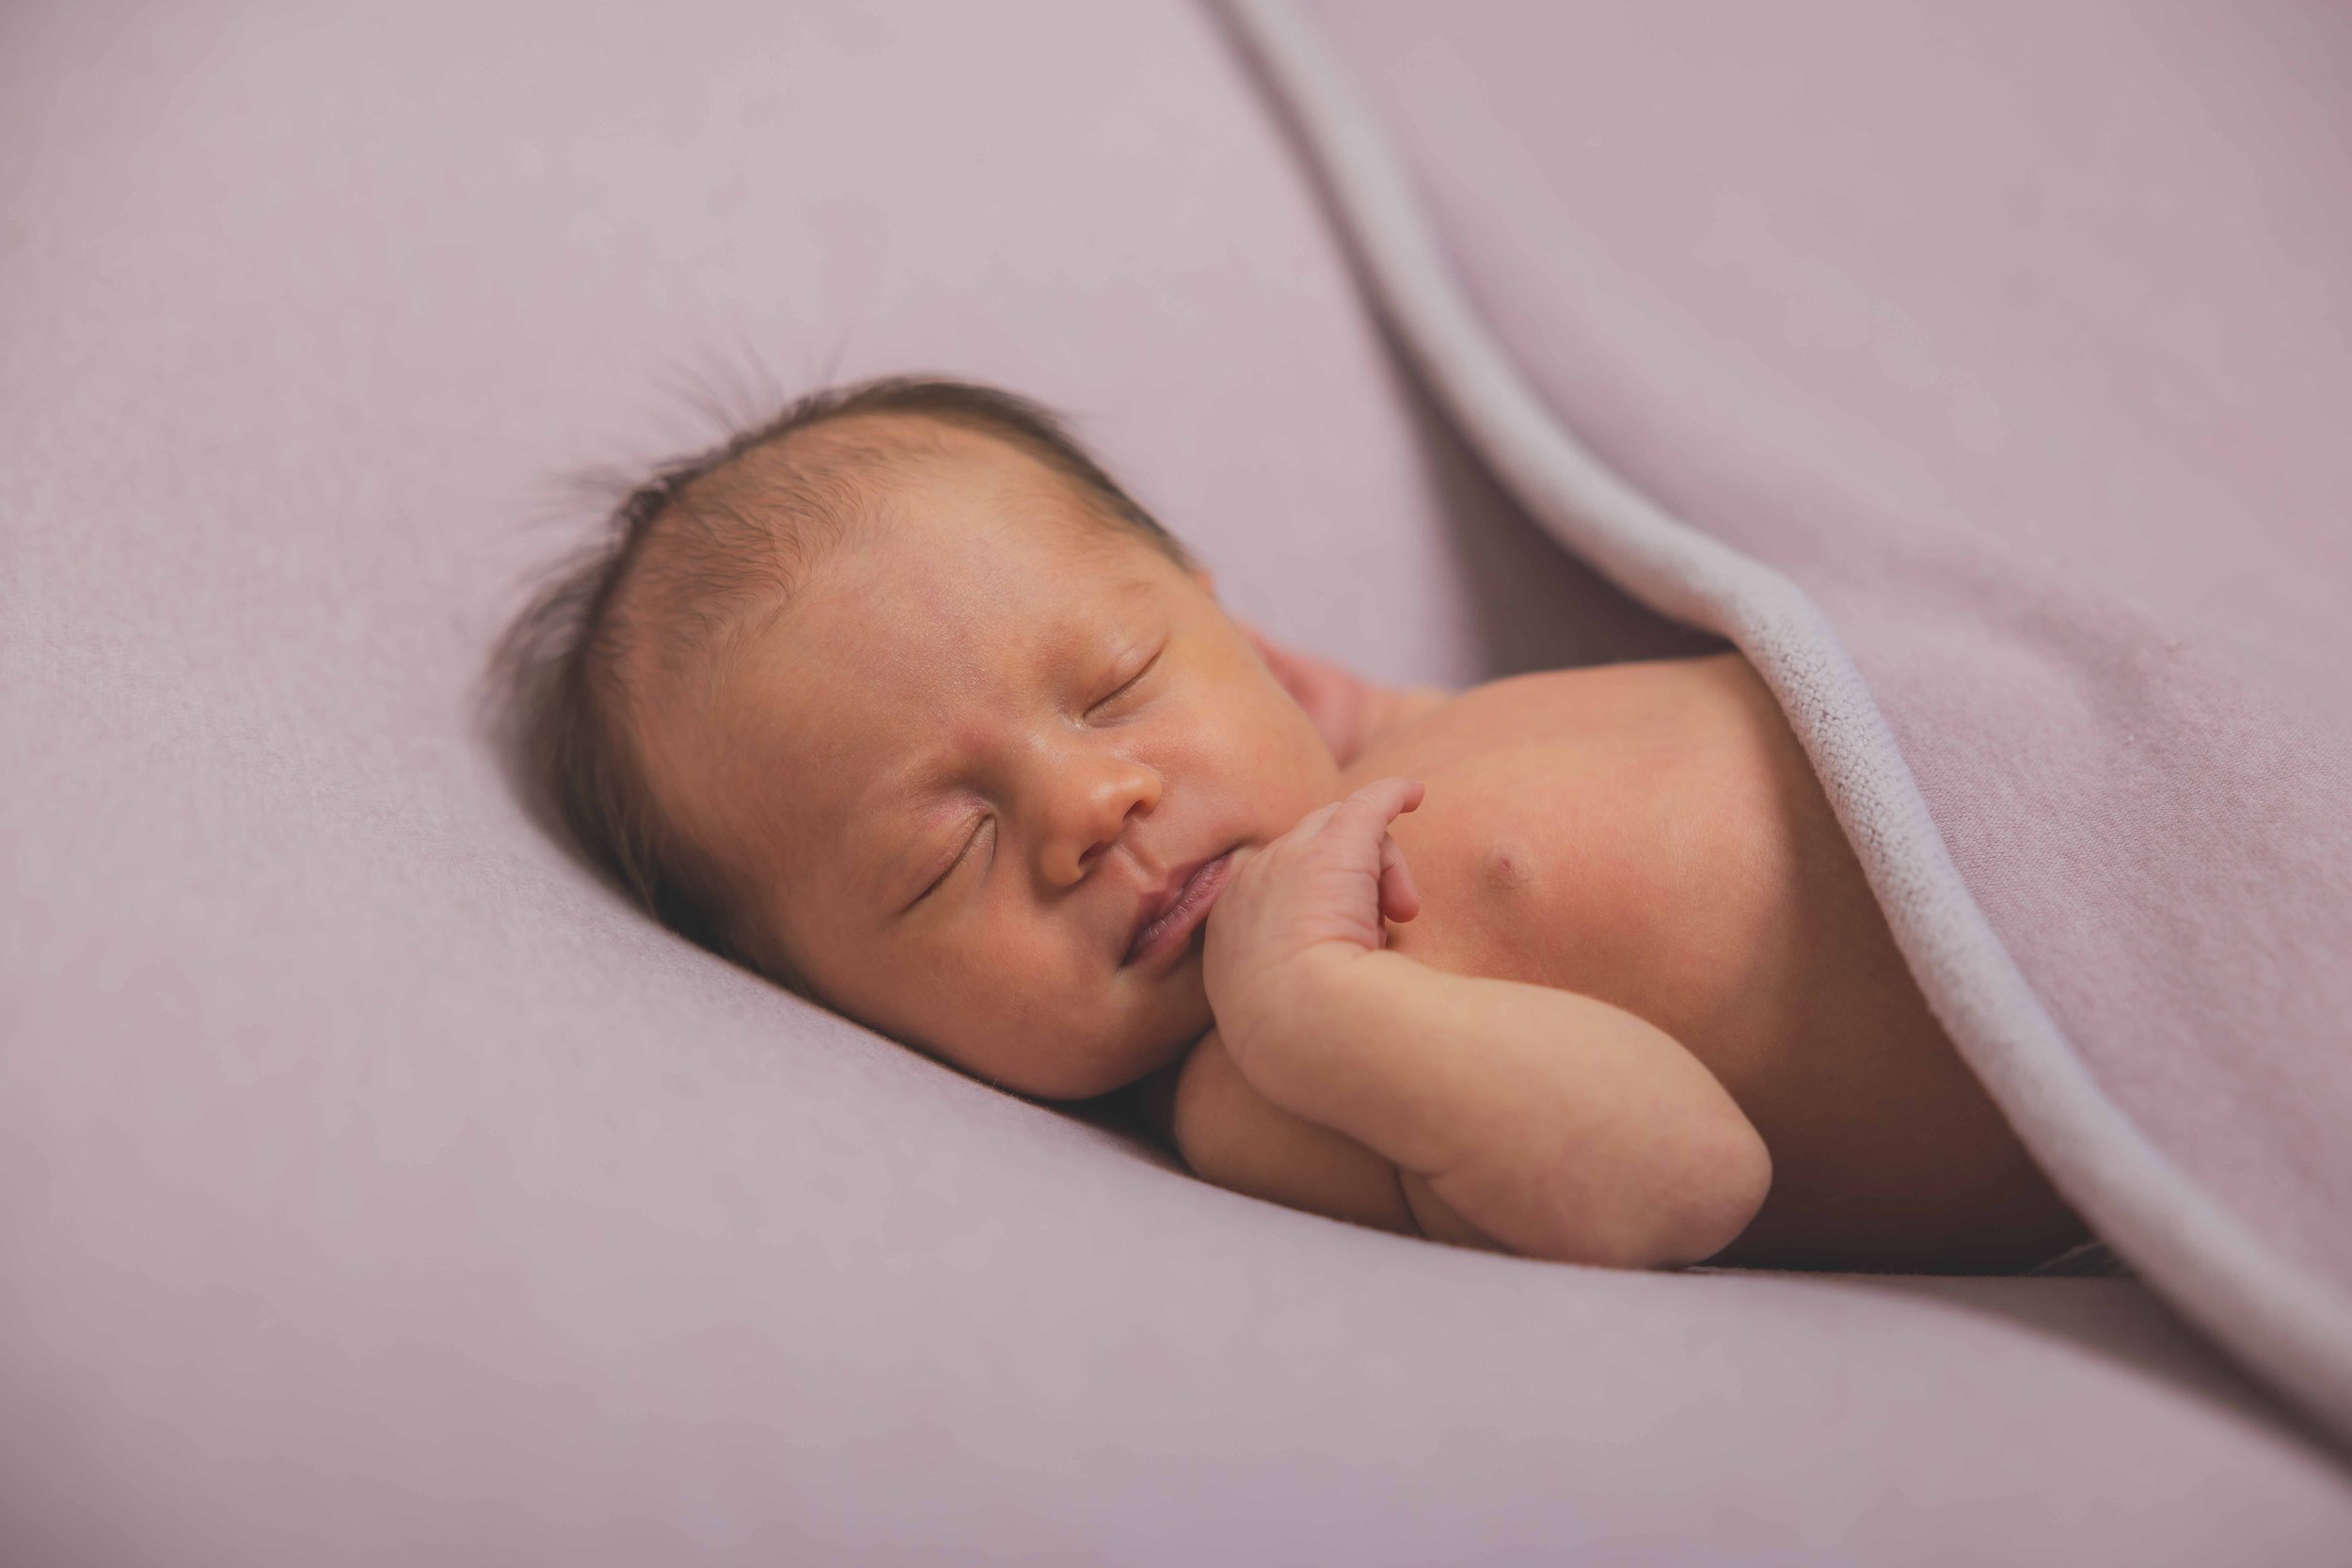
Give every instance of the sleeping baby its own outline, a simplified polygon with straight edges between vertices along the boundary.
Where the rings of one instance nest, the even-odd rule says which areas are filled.
[[[995,1085],[1044,1100],[1132,1102],[1199,1176],[1248,1194],[1364,1225],[1548,1259],[1629,1266],[1723,1263],[1944,1270],[2016,1270],[2086,1236],[1941,1032],[1912,981],[1804,755],[1751,667],[1734,655],[1528,674],[1456,693],[1383,689],[1267,642],[1222,610],[1207,573],[1039,406],[967,383],[897,379],[822,394],[643,485],[618,511],[612,540],[548,590],[509,636],[503,664],[529,779],[580,847],[663,921],[829,1007]]]

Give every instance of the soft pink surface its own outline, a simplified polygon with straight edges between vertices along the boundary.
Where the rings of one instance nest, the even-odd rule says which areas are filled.
[[[1193,1183],[1089,1129],[946,1074],[667,938],[580,874],[521,819],[468,724],[471,683],[518,571],[572,535],[523,526],[567,467],[646,458],[698,436],[663,378],[756,356],[786,383],[921,366],[998,377],[1064,404],[1268,626],[1385,675],[1447,679],[1588,647],[1582,578],[1539,554],[1448,448],[1426,449],[1293,169],[1205,21],[1184,7],[665,8],[12,7],[0,23],[0,1557],[33,1564],[1021,1560],[2296,1561],[2352,1530],[2352,1483],[2131,1285],[2060,1281],[1950,1285],[1602,1275],[1444,1250],[1275,1210]],[[1614,644],[1653,645],[1638,618],[1603,609]]]
[[[1397,132],[1465,280],[1520,366],[1601,456],[1683,517],[1790,575],[1826,612],[1887,716],[1974,895],[2102,1086],[2174,1161],[2292,1258],[2352,1288],[2352,208],[2342,198],[2352,140],[2352,15],[2331,7],[2106,4],[1891,8],[1837,0],[1772,8],[1687,0],[1565,8],[1326,4],[1312,8]]]

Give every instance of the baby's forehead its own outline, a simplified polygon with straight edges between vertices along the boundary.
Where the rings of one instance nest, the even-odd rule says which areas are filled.
[[[793,736],[778,753],[834,752],[919,722],[943,722],[960,690],[971,696],[1029,671],[1097,657],[1143,614],[1171,562],[1130,529],[1104,516],[1059,474],[1004,439],[914,416],[865,414],[793,434],[779,453],[746,454],[743,467],[678,499],[690,508],[667,555],[647,558],[653,591],[640,594],[654,640],[668,645],[640,714],[679,745],[737,751],[755,733]]]
[[[905,707],[923,712],[996,697],[1120,653],[1161,620],[1170,570],[1149,546],[1079,548],[1050,533],[1027,534],[987,519],[967,528],[907,529],[845,550],[815,574],[754,652],[774,680],[823,696],[848,688],[869,693],[880,705],[857,716],[875,725]]]
[[[730,686],[739,708],[734,721],[779,736],[794,754],[839,759],[863,775],[921,768],[917,752],[953,748],[959,736],[1063,702],[1155,636],[1168,617],[1169,575],[1149,548],[1086,559],[1052,547],[957,537],[936,548],[904,535],[868,548],[853,548],[812,578],[803,594],[765,636],[745,647]]]

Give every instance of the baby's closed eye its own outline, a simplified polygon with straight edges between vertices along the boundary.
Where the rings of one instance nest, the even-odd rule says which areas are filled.
[[[1165,648],[1164,644],[1152,651],[1139,664],[1132,666],[1132,673],[1113,675],[1115,686],[1087,709],[1089,719],[1100,716],[1136,695],[1146,678],[1160,663]]]
[[[982,835],[993,822],[993,816],[983,815],[974,822],[957,845],[953,856],[923,888],[910,903],[909,909],[921,905],[943,888],[965,863],[975,858],[974,850],[980,843]]]

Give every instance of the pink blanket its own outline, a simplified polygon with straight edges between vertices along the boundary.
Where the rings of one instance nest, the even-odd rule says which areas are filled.
[[[1234,8],[1330,193],[1382,309],[1462,427],[1560,538],[1650,604],[1734,638],[1768,675],[1821,771],[1915,972],[1963,1052],[2070,1198],[2180,1307],[2344,1434],[2352,1430],[2352,209],[2341,198],[2352,118],[2352,17],[2334,8],[2011,4],[1915,9],[1851,2],[1427,6],[1332,2]]]

